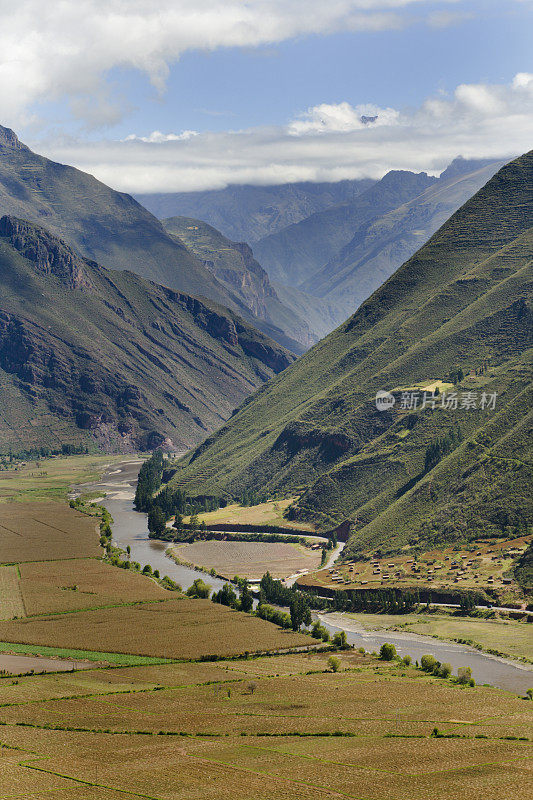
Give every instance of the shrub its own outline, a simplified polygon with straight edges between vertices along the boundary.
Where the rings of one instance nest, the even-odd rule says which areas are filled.
[[[427,672],[432,672],[437,664],[436,660],[433,655],[428,654],[422,656],[420,664],[422,669]]]
[[[327,664],[331,671],[335,673],[339,671],[340,665],[340,660],[336,657],[332,655],[328,658]]]
[[[410,666],[412,661],[411,656],[409,655],[407,655],[402,658],[402,663],[406,666]]]
[[[450,677],[452,670],[451,665],[448,663],[442,663],[438,669],[437,675],[442,678],[446,679]]]
[[[187,590],[186,594],[190,597],[208,599],[211,587],[202,580],[203,579],[197,578],[193,583]]]
[[[457,677],[457,682],[462,685],[468,685],[472,677],[472,671],[470,667],[459,667]]]
[[[384,643],[381,647],[379,656],[381,660],[391,661],[395,658],[396,654],[396,649],[394,645],[390,643]]]

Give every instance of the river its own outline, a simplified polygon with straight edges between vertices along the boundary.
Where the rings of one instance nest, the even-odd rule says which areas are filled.
[[[346,632],[348,642],[356,647],[363,647],[368,651],[378,651],[385,641],[394,644],[400,656],[410,655],[414,661],[419,660],[423,654],[431,654],[442,663],[450,663],[454,671],[463,666],[471,667],[473,676],[477,683],[486,683],[522,695],[533,683],[533,670],[529,666],[483,653],[467,646],[442,641],[416,634],[382,631],[366,631],[352,619],[340,614],[318,614],[318,618],[331,633],[341,630]],[[147,516],[134,511],[133,504],[137,475],[142,460],[129,460],[112,466],[101,480],[84,486],[84,490],[102,491],[106,496],[102,503],[113,517],[113,542],[125,551],[129,545],[132,559],[143,565],[149,564],[163,576],[167,575],[187,590],[196,578],[201,577],[214,589],[219,589],[225,582],[188,567],[178,565],[165,554],[168,544],[149,539],[147,527]]]

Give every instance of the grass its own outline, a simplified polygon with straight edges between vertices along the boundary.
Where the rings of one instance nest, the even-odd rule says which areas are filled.
[[[481,646],[483,650],[499,651],[513,658],[519,658],[533,661],[533,638],[531,634],[531,625],[514,620],[476,618],[436,612],[419,614],[415,613],[404,615],[356,613],[345,612],[344,616],[355,621],[366,630],[397,630],[429,636],[434,636],[440,639],[455,641],[459,639],[468,640]]]
[[[237,503],[232,503],[215,511],[198,514],[199,523],[205,522],[208,529],[210,524],[223,523],[228,523],[280,526],[288,529],[289,533],[292,528],[307,528],[311,534],[314,530],[312,525],[302,525],[288,521],[283,515],[284,511],[294,502],[295,497],[282,500],[274,500],[251,506],[243,506]],[[191,518],[185,517],[184,522],[189,522]]]
[[[166,663],[168,659],[146,656],[141,656],[124,653],[95,651],[89,650],[48,646],[37,644],[27,644],[12,642],[0,642],[0,652],[7,653],[23,654],[52,657],[60,659],[68,659],[84,661],[107,662],[113,664],[130,666]]]
[[[82,484],[98,479],[108,466],[120,460],[124,456],[100,455],[87,455],[83,456],[65,456],[18,463],[0,470],[0,499],[2,503],[17,501],[56,500],[65,500],[72,484]]]

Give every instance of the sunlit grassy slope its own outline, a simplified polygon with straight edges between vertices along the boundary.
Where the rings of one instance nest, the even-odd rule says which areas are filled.
[[[286,495],[302,492],[294,514],[327,528],[348,518],[355,522],[348,552],[381,545],[396,546],[491,533],[528,522],[531,477],[531,261],[533,253],[532,205],[533,151],[505,166],[341,326],[247,401],[225,426],[180,462],[172,483],[189,491],[236,496],[249,488]],[[457,391],[497,392],[496,410],[408,410],[377,411],[374,402],[376,390],[451,382],[450,373],[461,367],[464,377]],[[463,441],[424,475],[426,447],[458,425]]]

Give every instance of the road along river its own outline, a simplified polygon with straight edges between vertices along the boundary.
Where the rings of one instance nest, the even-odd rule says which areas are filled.
[[[401,656],[410,655],[414,661],[419,660],[423,654],[431,654],[442,663],[450,663],[455,673],[458,667],[470,666],[476,683],[486,683],[521,695],[533,685],[533,670],[531,666],[485,654],[467,646],[446,642],[416,634],[382,631],[366,631],[353,620],[340,613],[316,615],[331,633],[344,629],[349,643],[369,651],[378,651],[384,642],[392,642]],[[122,462],[111,467],[100,481],[80,487],[73,487],[73,490],[100,491],[107,496],[101,502],[113,517],[113,542],[125,551],[128,545],[131,550],[131,559],[139,562],[142,566],[149,564],[163,576],[167,575],[186,589],[200,576],[216,591],[223,585],[224,581],[190,568],[179,565],[166,556],[167,543],[148,539],[147,515],[133,511],[133,501],[138,472],[142,461],[137,459]]]

